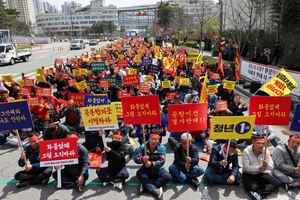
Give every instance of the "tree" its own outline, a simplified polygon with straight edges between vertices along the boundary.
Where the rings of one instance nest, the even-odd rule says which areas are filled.
[[[172,30],[173,33],[178,34],[179,34],[179,32],[185,28],[184,23],[185,25],[188,18],[188,17],[187,13],[186,15],[182,7],[177,6],[179,5],[174,5],[172,6],[172,10],[173,16],[171,17],[170,24],[170,28],[168,29]]]
[[[157,22],[159,26],[165,30],[169,30],[168,29],[170,26],[172,19],[174,16],[174,11],[173,6],[168,3],[170,2],[162,2],[158,7],[157,14],[157,18],[158,18]]]

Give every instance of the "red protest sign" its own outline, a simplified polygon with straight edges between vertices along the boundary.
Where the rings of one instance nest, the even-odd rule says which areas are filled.
[[[199,130],[206,130],[207,128],[207,103],[199,103],[195,104],[178,104],[168,105],[168,131],[173,132],[181,132]]]
[[[89,152],[88,155],[88,156],[90,160],[90,168],[99,168],[101,167],[102,159],[102,155],[101,151],[100,153],[93,152]]]
[[[19,94],[22,95],[26,96],[30,96],[31,94],[31,88],[20,88]]]
[[[37,96],[52,96],[52,88],[36,88],[35,91]]]
[[[39,106],[41,103],[41,98],[39,97],[27,97],[27,101],[30,106]]]
[[[139,87],[139,91],[143,93],[145,93],[149,92],[150,88],[148,84],[140,84]]]
[[[123,84],[125,87],[128,86],[137,85],[141,82],[140,81],[138,74],[135,74],[131,75],[123,76]]]
[[[228,109],[228,104],[226,100],[218,100],[215,104],[215,110],[219,112],[227,111]]]
[[[77,82],[77,80],[75,79],[69,79],[71,80],[67,80],[69,86],[72,86],[76,84]]]
[[[55,64],[59,65],[63,63],[63,60],[60,58],[56,58],[55,60]]]
[[[73,99],[76,105],[80,107],[83,107],[84,105],[84,96],[88,96],[88,94],[86,93],[69,93],[68,96],[68,100],[69,100]]]
[[[50,69],[46,69],[46,74],[49,75],[54,75],[54,71],[53,68],[48,68]]]
[[[126,97],[122,97],[121,101],[122,101],[123,112],[124,122],[126,124],[159,124],[161,123],[160,110],[159,100],[158,95],[152,95],[148,96],[142,96]]]
[[[219,80],[220,79],[220,75],[217,73],[212,73],[212,76],[211,74],[210,79]]]
[[[131,96],[130,92],[129,94],[127,90],[119,90],[117,93],[118,99],[120,99],[125,96]]]
[[[114,70],[115,75],[116,74],[120,71],[120,67],[115,67]]]
[[[78,152],[77,139],[73,138],[64,138],[66,139],[45,140],[40,141],[40,166],[43,167],[54,166],[59,164],[68,165],[78,164]]]
[[[127,68],[128,64],[128,60],[126,59],[119,59],[117,62],[117,66],[120,67],[126,66]]]
[[[65,79],[69,79],[70,77],[68,73],[66,72],[62,73],[61,74],[62,78]]]
[[[196,76],[200,76],[202,74],[202,70],[200,69],[195,69],[194,71],[193,69],[193,74]]]
[[[281,125],[285,126],[289,124],[290,113],[291,97],[285,96],[281,97],[261,96],[251,96],[250,99],[249,111],[249,115],[256,115],[255,124],[266,125]]]
[[[30,87],[34,85],[34,79],[25,79],[24,82],[24,86],[26,87]]]
[[[178,95],[178,91],[174,92],[167,92],[166,95],[166,99],[169,100],[173,100],[176,95]]]
[[[69,106],[68,105],[68,101],[64,100],[60,98],[58,99],[60,103],[61,104],[65,107]]]
[[[110,88],[110,80],[99,80],[98,83],[100,88]]]

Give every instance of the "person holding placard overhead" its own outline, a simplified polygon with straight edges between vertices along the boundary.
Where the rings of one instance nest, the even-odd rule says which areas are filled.
[[[134,160],[136,164],[142,164],[142,166],[137,172],[136,176],[142,182],[139,193],[147,192],[152,194],[159,199],[163,199],[163,191],[162,187],[168,183],[171,179],[170,173],[165,170],[163,166],[165,162],[166,156],[166,148],[159,142],[161,135],[156,132],[151,132],[148,141],[137,148],[136,153]],[[155,179],[151,183],[150,179]],[[146,149],[144,145],[144,144],[146,144]]]
[[[208,166],[205,172],[205,176],[211,184],[215,183],[222,184],[236,185],[240,185],[241,184],[237,181],[241,179],[241,174],[239,171],[238,154],[236,150],[237,144],[238,143],[234,140],[229,140],[231,141],[223,144],[221,144],[215,145],[212,149],[212,153],[211,153],[209,161]]]
[[[25,169],[16,173],[15,175],[15,179],[20,181],[16,184],[17,189],[18,188],[27,187],[27,186],[37,184],[47,185],[53,169],[52,167],[40,167],[40,158],[39,143],[41,139],[40,138],[40,134],[36,132],[33,132],[28,135],[29,145],[25,147],[21,154],[18,164],[21,167],[25,167]],[[27,160],[27,158],[29,160],[29,164]]]
[[[108,161],[108,167],[103,167],[96,170],[98,177],[102,183],[103,187],[104,187],[110,183],[114,185],[114,188],[119,188],[117,189],[123,190],[123,183],[129,176],[129,174],[125,167],[126,164],[125,159],[125,153],[124,144],[122,147],[122,142],[123,136],[121,132],[117,131],[113,133],[112,138],[112,142],[107,142],[103,141],[104,146],[104,150],[106,153],[106,158]],[[103,129],[99,129],[99,137],[100,135],[103,139],[102,135],[106,135]]]
[[[201,176],[204,172],[204,169],[202,168],[198,165],[199,159],[199,154],[197,146],[193,144],[192,143],[193,140],[191,135],[188,133],[183,133],[181,137],[181,143],[176,145],[174,148],[174,154],[175,158],[173,163],[169,168],[170,173],[181,183],[186,182],[190,184],[192,186],[197,189],[199,185],[199,182],[197,177]]]
[[[263,136],[257,135],[252,137],[252,145],[251,145],[244,149],[242,157],[243,172],[242,177],[243,184],[246,191],[248,191],[251,197],[256,200],[260,200],[264,198],[274,191],[277,191],[281,184],[280,181],[275,178],[266,171],[269,170],[273,170],[274,165],[270,153],[266,147],[266,140]]]

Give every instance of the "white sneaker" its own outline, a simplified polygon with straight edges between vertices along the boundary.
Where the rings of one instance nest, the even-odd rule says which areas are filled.
[[[104,187],[108,185],[110,183],[108,182],[103,182],[102,185]]]
[[[125,158],[125,162],[128,163],[130,159],[130,155],[126,155]]]
[[[114,188],[119,188],[117,189],[123,190],[123,187],[122,182],[116,182],[118,183],[114,183]]]

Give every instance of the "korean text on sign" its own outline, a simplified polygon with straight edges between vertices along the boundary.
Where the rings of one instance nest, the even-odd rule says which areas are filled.
[[[149,96],[142,96],[126,97],[122,97],[123,115],[125,124],[160,124],[161,122],[159,100],[157,95],[153,95]]]
[[[95,106],[103,105],[107,105],[108,103],[108,96],[85,96],[84,99],[84,107]]]
[[[68,96],[68,100],[69,100],[73,99],[75,104],[80,107],[83,107],[84,105],[84,97],[89,95],[86,93],[69,93]]]
[[[103,128],[105,130],[118,129],[118,123],[116,114],[116,110],[114,105],[104,105],[102,106],[88,107],[84,107],[80,108],[80,109],[84,123],[85,131],[90,131],[99,130],[99,128]]]
[[[149,124],[145,125],[144,130],[145,130],[145,134],[147,135],[154,131],[154,132],[158,133],[162,136],[165,136],[166,134],[166,128],[165,130],[166,124],[165,120],[162,116],[161,120],[161,124]],[[140,125],[136,125],[136,137],[143,137],[142,126]]]
[[[33,126],[31,114],[28,105],[27,101],[20,101],[18,102],[6,103],[0,104],[0,131],[11,130],[26,128],[33,128]]]
[[[199,103],[197,104],[179,104],[169,105],[168,108],[168,130],[171,132],[189,131],[198,130],[206,130],[207,128],[207,103]]]
[[[281,97],[259,96],[251,96],[250,98],[249,115],[255,115],[256,117],[255,124],[268,125],[282,125],[284,126],[289,124],[290,113],[291,97],[289,96],[285,97]]]
[[[123,76],[123,84],[126,88],[126,86],[138,85],[140,81],[140,80],[137,74],[133,74],[135,75],[131,75]]]
[[[40,165],[41,167],[45,167],[59,165],[67,165],[78,164],[78,152],[77,139],[73,138],[64,138],[66,139],[46,140],[40,141]]]
[[[210,132],[210,138],[213,139],[250,139],[252,135],[252,131],[254,126],[255,116],[240,116],[236,117],[235,116],[231,117],[213,117],[212,120],[212,126]]]

